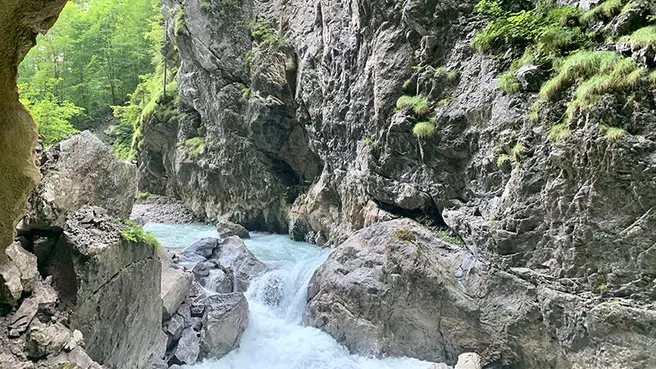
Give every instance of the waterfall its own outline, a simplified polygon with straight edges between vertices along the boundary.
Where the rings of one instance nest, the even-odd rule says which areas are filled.
[[[270,270],[252,282],[246,294],[250,310],[249,325],[242,338],[240,347],[220,360],[209,360],[199,364],[185,367],[185,369],[428,369],[432,363],[406,358],[397,358],[375,359],[351,354],[329,335],[315,328],[303,326],[302,317],[306,306],[308,285],[315,270],[327,259],[330,250],[322,249],[310,244],[292,241],[286,236],[254,234],[252,238],[244,241],[248,247],[259,259],[270,265]],[[201,228],[192,233],[203,233]],[[195,240],[184,240],[188,245]]]

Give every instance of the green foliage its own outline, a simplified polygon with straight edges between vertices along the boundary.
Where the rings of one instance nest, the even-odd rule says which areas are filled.
[[[408,79],[403,83],[402,88],[404,92],[410,92],[409,90],[412,86],[413,82],[412,79]]]
[[[112,136],[114,137],[113,148],[114,155],[118,158],[122,160],[127,161],[134,159],[135,153],[132,149],[132,144],[134,133],[134,127],[132,123],[127,121],[121,120],[119,124],[112,130]]]
[[[283,40],[279,37],[277,33],[273,23],[269,20],[265,18],[259,18],[255,21],[250,23],[251,34],[252,36],[260,47],[264,47],[272,45],[280,46],[284,44]]]
[[[460,75],[459,74],[457,71],[449,71],[447,74],[446,78],[449,83],[453,83],[457,81],[458,80]]]
[[[653,71],[649,74],[648,78],[650,82],[654,85],[656,85],[656,71]]]
[[[656,48],[656,25],[652,25],[639,29],[632,34],[628,36],[621,38],[621,41],[625,42],[629,42],[638,47],[652,47]]]
[[[83,109],[75,105],[69,101],[60,101],[52,91],[53,87],[58,81],[53,79],[48,79],[45,83],[43,90],[38,89],[36,84],[19,84],[19,92],[21,97],[21,101],[29,111],[37,126],[37,129],[46,147],[58,142],[72,134],[78,133],[71,123],[71,118],[82,114]]]
[[[416,238],[414,234],[410,231],[406,229],[396,229],[393,233],[392,235],[399,240],[406,242],[410,242],[415,241]]]
[[[592,20],[598,18],[611,18],[620,13],[623,9],[625,0],[606,0],[606,1],[587,11],[582,14],[579,19],[582,24],[588,24]]]
[[[578,8],[571,6],[557,6],[551,1],[540,2],[534,9],[515,12],[507,11],[501,7],[500,2],[487,0],[482,0],[476,5],[476,10],[490,18],[488,26],[482,31],[477,33],[472,44],[481,53],[497,49],[505,45],[523,47],[537,42],[540,38],[544,38],[544,42],[565,44],[574,47],[579,39],[578,34],[562,29],[573,24],[573,20],[577,18],[580,13]]]
[[[151,194],[148,192],[139,192],[137,196],[137,199],[143,199],[148,198]]]
[[[435,124],[429,121],[423,121],[415,124],[413,128],[413,133],[416,137],[423,138],[427,138],[433,136],[435,132]]]
[[[430,110],[427,99],[422,97],[417,96],[413,96],[403,95],[397,101],[396,106],[398,110],[407,109],[412,109],[415,114],[419,116],[424,116],[428,114]]]
[[[447,96],[438,101],[436,105],[441,108],[445,107],[450,104],[453,100],[453,97],[451,96]]]
[[[365,137],[362,142],[366,145],[375,150],[377,147],[377,142],[373,139],[369,137]]]
[[[112,112],[111,106],[124,104],[140,82],[140,75],[150,73],[155,68],[151,62],[151,40],[148,35],[152,28],[152,23],[161,19],[159,0],[90,0],[68,2],[61,13],[57,22],[48,33],[37,37],[37,46],[31,50],[19,67],[20,83],[27,86],[24,90],[39,91],[28,98],[33,106],[54,101],[56,105],[65,107],[69,112],[73,106],[84,109],[76,111],[66,119],[77,129],[92,129]],[[43,84],[47,80],[55,81],[55,84]]]
[[[205,137],[194,137],[187,139],[184,143],[185,154],[195,157],[199,157],[201,151],[205,145]]]
[[[201,0],[200,4],[200,8],[202,12],[207,13],[211,12],[213,8],[212,3],[210,0]]]
[[[179,9],[175,15],[174,31],[176,35],[180,35],[186,32],[187,32],[185,19],[185,15],[183,9]]]
[[[242,94],[242,100],[247,100],[250,98],[251,90],[245,85],[241,83],[236,83],[235,85],[239,88]]]
[[[517,94],[520,90],[520,84],[518,80],[514,76],[513,71],[507,73],[499,75],[497,83],[502,90],[508,94]]]
[[[501,167],[506,162],[510,160],[510,156],[506,154],[501,154],[497,159],[497,166]]]
[[[600,125],[599,130],[604,134],[604,138],[608,140],[613,141],[617,140],[624,136],[627,132],[623,129],[618,127],[609,127],[604,125]]]
[[[548,137],[551,141],[555,142],[559,142],[569,137],[570,137],[571,133],[569,129],[565,123],[561,123],[552,126],[549,131]]]
[[[511,152],[512,157],[517,161],[519,161],[521,157],[521,154],[524,152],[525,148],[524,144],[521,142],[517,142],[512,149]]]
[[[143,226],[131,222],[126,220],[118,220],[118,222],[122,224],[124,229],[121,232],[122,238],[130,242],[135,243],[140,243],[154,248],[158,248],[160,246],[159,242],[153,233],[144,231]]]

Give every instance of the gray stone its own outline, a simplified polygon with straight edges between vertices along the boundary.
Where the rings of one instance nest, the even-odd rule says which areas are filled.
[[[185,328],[185,322],[183,317],[175,313],[171,318],[165,325],[164,333],[168,336],[168,340],[167,347],[170,347],[172,343],[179,339],[182,333]]]
[[[458,360],[456,365],[454,369],[483,369],[482,360],[479,354],[473,353],[463,353],[458,356]]]
[[[200,347],[200,342],[196,331],[191,328],[187,328],[183,332],[179,341],[174,351],[173,360],[178,362],[181,364],[186,364],[190,365],[195,363],[198,359]]]
[[[267,270],[267,265],[258,260],[239,237],[233,236],[220,240],[217,246],[212,253],[211,259],[217,262],[222,269],[231,271],[236,274],[238,284],[237,291],[245,292],[248,288],[252,280],[260,275]]]
[[[53,284],[63,304],[71,308],[70,324],[72,329],[77,329],[83,333],[86,345],[86,353],[94,360],[101,363],[108,369],[142,369],[149,365],[150,358],[158,343],[161,330],[162,305],[160,285],[161,262],[153,245],[140,242],[132,242],[123,238],[121,233],[127,226],[116,223],[104,210],[99,208],[84,207],[68,219],[64,227],[64,232],[53,250],[47,270],[53,279]]]
[[[234,293],[230,294],[221,294],[208,297],[206,302],[207,306],[203,319],[200,340],[201,349],[200,354],[200,358],[220,358],[226,355],[231,351],[239,346],[242,335],[248,324],[248,302],[242,293]]]
[[[30,253],[24,249],[19,242],[14,242],[6,249],[6,253],[9,258],[17,267],[20,273],[20,278],[23,289],[26,292],[32,292],[33,288],[39,277],[39,274],[37,266],[37,258],[34,254]]]
[[[35,320],[30,327],[27,336],[25,344],[25,349],[27,356],[33,359],[38,359],[50,355],[57,354],[65,348],[72,338],[72,333],[64,326],[58,323],[47,325],[42,324]]]
[[[24,300],[20,307],[16,312],[11,319],[9,326],[9,337],[18,337],[26,331],[27,331],[28,327],[36,315],[38,311],[38,303],[35,297]]]
[[[217,230],[219,234],[222,238],[225,238],[233,236],[237,236],[243,239],[247,239],[251,237],[247,229],[240,225],[226,220],[220,220],[217,224]]]
[[[191,273],[169,267],[163,267],[161,275],[161,290],[162,308],[163,320],[167,319],[176,312],[186,297],[191,286],[192,280],[193,278]]]
[[[21,283],[21,274],[19,268],[11,261],[9,260],[3,263],[0,263],[0,305],[5,304],[13,306],[17,304],[23,292],[23,287]]]
[[[183,257],[191,258],[199,256],[205,259],[209,258],[212,254],[217,245],[218,240],[214,238],[202,238],[184,249],[181,255]]]
[[[109,215],[128,220],[135,200],[137,189],[135,165],[118,160],[109,148],[87,131],[80,134],[54,145],[44,152],[41,167],[43,178],[31,198],[27,221],[30,228],[63,228],[68,217],[85,205],[102,207]]]

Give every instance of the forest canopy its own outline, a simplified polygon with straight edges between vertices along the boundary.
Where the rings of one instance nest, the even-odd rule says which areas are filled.
[[[131,141],[140,105],[144,105],[150,97],[147,85],[151,83],[161,59],[164,37],[159,0],[98,0],[82,1],[78,0],[68,2],[55,25],[47,34],[38,37],[37,43],[19,67],[19,89],[21,100],[32,114],[45,145],[50,145],[80,130],[89,129],[101,132],[107,126],[115,126],[114,130],[121,147],[115,146],[115,152],[125,159],[129,158]],[[132,110],[133,114],[121,114],[123,118],[118,125],[113,110]]]

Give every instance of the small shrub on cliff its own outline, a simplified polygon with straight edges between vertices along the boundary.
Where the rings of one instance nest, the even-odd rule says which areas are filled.
[[[121,222],[125,228],[125,229],[121,231],[121,236],[126,240],[130,242],[137,243],[142,243],[152,247],[156,248],[160,246],[159,242],[155,236],[150,232],[146,232],[143,228],[143,226],[124,220],[119,220],[120,224]]]
[[[433,233],[440,239],[449,243],[460,245],[462,245],[465,243],[458,237],[453,235],[447,231],[443,230],[440,230]]]
[[[587,11],[582,14],[579,19],[581,23],[586,24],[592,20],[598,18],[611,18],[619,14],[622,10],[625,4],[625,0],[606,0],[606,1]]]
[[[613,141],[617,140],[624,136],[626,132],[624,129],[617,127],[609,127],[604,125],[600,125],[599,128],[600,132],[604,134],[604,138],[608,140]]]
[[[174,30],[175,34],[180,35],[186,32],[186,27],[184,11],[181,9],[176,13],[175,17],[175,21]]]
[[[187,139],[184,143],[184,150],[186,154],[195,157],[199,157],[201,151],[205,144],[205,137],[194,137]]]
[[[251,29],[251,34],[260,47],[264,47],[270,45],[281,45],[283,42],[277,33],[273,23],[269,20],[264,18],[259,18],[253,22],[249,25]]]
[[[497,82],[498,87],[502,89],[505,93],[510,94],[517,94],[520,90],[520,84],[518,80],[514,76],[513,72],[510,72],[499,75]]]
[[[427,138],[433,136],[435,132],[435,124],[429,121],[425,121],[423,122],[419,122],[414,125],[413,129],[413,133],[416,137],[423,138]]]
[[[549,139],[554,142],[559,142],[567,138],[571,135],[571,131],[569,129],[566,124],[562,123],[554,125],[550,128],[548,136]]]
[[[419,116],[424,116],[428,114],[430,110],[427,99],[422,97],[414,96],[402,95],[397,101],[396,106],[399,110],[411,108],[414,113]]]

